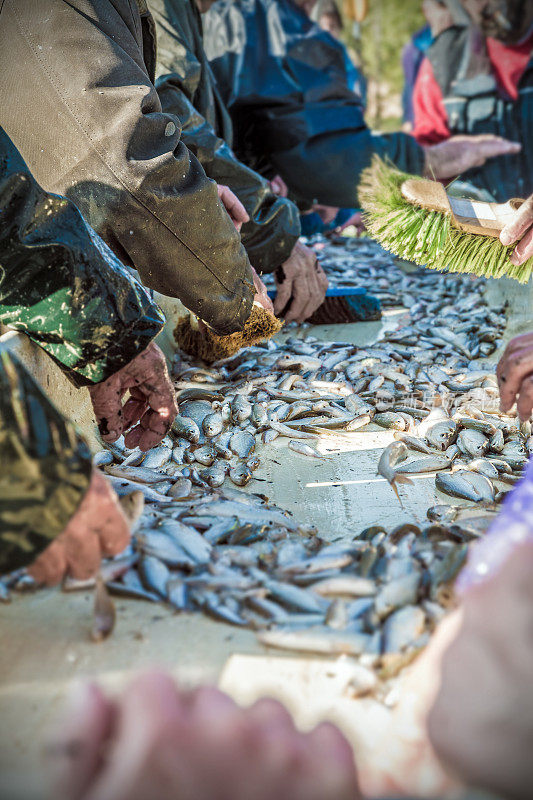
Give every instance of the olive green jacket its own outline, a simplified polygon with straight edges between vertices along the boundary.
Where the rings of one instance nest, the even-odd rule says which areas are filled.
[[[272,272],[288,258],[300,234],[299,211],[290,200],[279,197],[271,191],[267,180],[238,160],[231,149],[233,136],[231,119],[222,101],[203,48],[201,17],[193,0],[150,0],[149,5],[157,28],[157,89],[164,111],[178,117],[182,125],[181,140],[199,160],[207,175],[218,183],[228,185],[241,201],[251,220],[242,227],[241,237],[252,264],[259,272]]]
[[[163,111],[155,86],[155,26],[143,0],[3,0],[0,4],[0,122],[18,148],[38,182],[48,191],[56,192],[74,200],[85,218],[125,264],[136,267],[145,285],[169,296],[179,297],[186,306],[222,334],[241,329],[250,313],[254,294],[251,267],[242,243],[218,197],[214,182],[208,179],[199,163],[180,140],[180,119]]]

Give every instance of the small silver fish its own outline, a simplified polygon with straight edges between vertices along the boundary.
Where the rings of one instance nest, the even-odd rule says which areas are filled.
[[[324,456],[308,445],[305,442],[293,440],[289,440],[288,444],[288,448],[295,452],[305,456],[314,458],[323,459]]]
[[[102,450],[94,454],[92,461],[93,462],[93,466],[98,467],[108,465],[113,463],[114,457],[112,453],[108,450]]]
[[[181,499],[190,497],[193,489],[191,480],[187,478],[179,478],[172,486],[169,490],[168,493],[169,496],[177,499]]]
[[[229,444],[230,450],[240,458],[248,458],[255,448],[255,439],[253,435],[247,431],[239,430],[234,433],[231,438]]]
[[[200,438],[200,431],[198,426],[194,420],[190,418],[178,415],[175,419],[172,425],[172,430],[180,437],[194,444],[198,443]]]
[[[337,631],[324,626],[318,629],[310,629],[304,630],[279,628],[272,630],[258,632],[257,637],[260,643],[266,646],[284,650],[331,655],[344,655],[358,656],[366,651],[370,639],[369,635],[347,631]]]
[[[93,621],[91,633],[91,637],[94,642],[98,642],[102,641],[110,635],[115,627],[116,617],[116,613],[114,604],[107,590],[101,575],[98,575],[96,579],[93,614]]]
[[[248,484],[252,478],[253,474],[249,467],[245,464],[240,464],[230,469],[229,476],[231,480],[235,485],[240,486],[244,486]]]
[[[407,449],[404,443],[396,441],[388,445],[383,452],[380,458],[377,469],[377,473],[387,480],[394,491],[401,506],[402,502],[398,491],[397,484],[412,484],[411,480],[403,475],[397,473],[395,468],[397,463],[402,460],[407,456]]]
[[[167,464],[171,457],[172,453],[172,449],[164,446],[159,446],[148,451],[145,456],[142,463],[144,469],[157,469]]]

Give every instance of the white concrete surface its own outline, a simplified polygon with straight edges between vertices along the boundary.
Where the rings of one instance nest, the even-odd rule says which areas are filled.
[[[357,749],[359,759],[372,759],[373,748],[390,726],[390,713],[373,699],[355,700],[343,683],[347,668],[345,660],[289,659],[268,652],[257,644],[254,634],[211,621],[200,615],[175,615],[163,606],[124,600],[117,602],[118,622],[113,637],[98,646],[89,641],[92,599],[90,592],[67,595],[55,590],[16,598],[12,605],[0,606],[0,798],[12,800],[41,800],[48,795],[47,771],[43,770],[42,743],[72,680],[89,676],[117,687],[134,672],[153,664],[165,667],[186,684],[218,680],[239,701],[248,702],[266,691],[288,701],[302,725],[307,726],[325,716],[342,722]],[[264,462],[248,490],[265,492],[303,521],[315,524],[327,539],[350,538],[375,521],[391,527],[406,519],[423,519],[428,506],[438,501],[432,477],[415,478],[414,487],[401,487],[405,508],[401,509],[389,485],[375,475],[380,451],[392,438],[390,432],[373,429],[321,440],[318,446],[328,457],[318,462],[288,451],[283,441],[258,451]],[[86,396],[70,389],[57,367],[35,363],[36,374],[63,411],[73,414],[78,423],[89,425]],[[390,314],[384,322],[314,328],[313,335],[363,344],[373,341],[385,327],[396,323],[396,317]],[[17,340],[16,347],[28,364],[36,357],[32,348]],[[340,452],[328,453],[335,445]]]

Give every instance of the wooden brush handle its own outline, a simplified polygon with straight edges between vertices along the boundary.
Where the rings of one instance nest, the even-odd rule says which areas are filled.
[[[511,221],[514,214],[525,200],[516,198],[512,199],[503,204],[499,204],[449,196],[440,182],[413,178],[405,181],[401,188],[402,194],[409,203],[427,210],[451,215],[453,221],[456,227],[465,232],[498,238],[502,229]]]
[[[516,211],[524,201],[516,197],[502,204],[484,202],[462,198],[448,197],[455,224],[460,230],[471,233],[499,238],[501,231],[512,219]]]

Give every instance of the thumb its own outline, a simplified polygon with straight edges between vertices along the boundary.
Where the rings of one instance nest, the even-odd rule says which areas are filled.
[[[285,281],[277,285],[277,293],[274,302],[274,310],[276,315],[280,314],[286,306],[290,300],[292,295],[292,281],[286,279]]]

